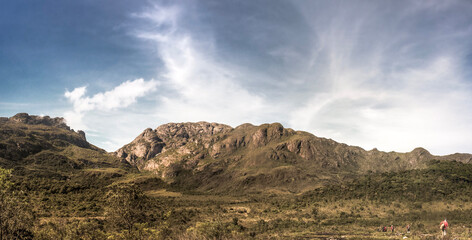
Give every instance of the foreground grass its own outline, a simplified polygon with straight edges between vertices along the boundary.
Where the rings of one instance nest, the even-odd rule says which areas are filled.
[[[472,239],[472,226],[471,222],[472,202],[454,201],[445,204],[441,201],[436,201],[423,203],[397,202],[385,203],[376,201],[362,200],[316,201],[308,203],[300,201],[295,195],[264,195],[242,196],[196,195],[173,193],[163,189],[146,192],[152,202],[162,207],[157,209],[150,209],[146,211],[155,211],[161,217],[146,223],[141,229],[147,237],[141,239],[405,239],[440,239],[439,222],[446,216],[450,224],[447,239]],[[84,217],[42,218],[42,229],[51,223],[62,224],[74,224],[83,223],[94,224],[95,229],[105,229],[106,215]],[[378,231],[381,227],[395,225],[395,231],[382,232]],[[412,232],[406,233],[406,227],[409,223]],[[113,239],[127,239],[117,235]],[[107,231],[110,235],[110,230],[102,230],[104,235]]]
[[[458,163],[448,164],[439,163],[426,170],[415,170],[401,173],[373,174],[361,177],[355,180],[299,194],[288,193],[281,191],[262,191],[258,194],[214,194],[184,191],[174,188],[152,174],[132,172],[125,168],[108,166],[104,160],[103,166],[87,168],[70,168],[58,173],[51,170],[36,172],[23,170],[24,175],[13,176],[13,190],[26,193],[37,218],[33,233],[35,239],[405,239],[440,239],[439,222],[446,218],[450,224],[447,239],[472,239],[472,210],[470,166]],[[127,229],[114,226],[113,220],[108,213],[111,205],[106,193],[124,184],[141,190],[143,199],[137,198],[128,202],[142,201],[143,205],[131,211],[138,219]],[[395,231],[381,232],[380,227],[395,225]],[[406,233],[406,225],[411,225],[411,233]],[[441,180],[446,186],[435,186]],[[57,157],[58,162],[63,158]]]

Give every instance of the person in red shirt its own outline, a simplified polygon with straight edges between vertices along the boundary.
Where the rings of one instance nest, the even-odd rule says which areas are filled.
[[[440,228],[442,232],[442,236],[445,237],[446,235],[446,230],[448,227],[448,223],[446,219],[440,223]]]

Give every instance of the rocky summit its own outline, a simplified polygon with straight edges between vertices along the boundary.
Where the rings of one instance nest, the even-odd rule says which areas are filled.
[[[137,166],[142,169],[148,169],[153,167],[146,165],[148,160],[153,158],[157,155],[165,152],[171,149],[176,150],[182,154],[189,154],[193,153],[189,147],[193,144],[202,144],[207,147],[210,145],[212,137],[217,134],[229,132],[232,128],[226,125],[213,123],[199,122],[197,123],[171,123],[163,125],[153,130],[150,128],[147,129],[137,137],[130,143],[116,151],[116,155]]]

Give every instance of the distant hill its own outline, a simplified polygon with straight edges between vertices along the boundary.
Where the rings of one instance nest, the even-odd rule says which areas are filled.
[[[445,156],[435,156],[422,148],[417,148],[408,153],[384,152],[376,150],[367,151],[359,147],[351,146],[315,136],[309,133],[285,128],[278,123],[258,125],[244,124],[235,128],[223,124],[202,122],[196,123],[168,123],[153,129],[148,128],[130,143],[117,150],[115,154],[143,171],[151,171],[172,184],[184,188],[218,192],[239,191],[257,191],[269,188],[292,192],[304,191],[331,183],[345,180],[361,174],[371,173],[394,172],[416,169],[424,169],[430,160],[454,160],[466,163],[472,163],[472,154],[456,154]]]
[[[9,169],[13,169],[13,173],[17,180],[23,184],[31,183],[35,179],[37,180],[45,178],[47,182],[55,180],[60,182],[77,178],[82,181],[87,180],[87,177],[96,176],[111,178],[121,176],[133,168],[129,164],[99,148],[87,142],[84,131],[75,131],[66,125],[63,118],[51,118],[47,116],[32,116],[25,113],[19,113],[12,117],[8,118],[4,117],[0,118],[0,167]],[[102,184],[110,183],[109,180]],[[106,169],[108,171],[100,171]],[[57,183],[51,183],[53,185]]]
[[[51,167],[55,170],[68,168],[73,169],[110,165],[120,161],[107,153],[103,150],[87,142],[84,132],[71,130],[65,123],[64,118],[55,118],[36,116],[31,116],[25,113],[20,113],[10,118],[0,118],[0,166],[7,167],[22,168],[31,170],[36,168],[41,169],[45,169]]]

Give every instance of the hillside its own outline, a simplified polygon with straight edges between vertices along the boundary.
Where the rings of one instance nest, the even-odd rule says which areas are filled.
[[[47,169],[57,172],[65,172],[69,171],[89,168],[108,167],[117,167],[122,164],[120,160],[109,154],[104,150],[97,147],[87,142],[84,131],[75,131],[66,125],[63,118],[51,118],[47,116],[31,116],[25,113],[20,113],[10,118],[0,118],[0,166],[8,168],[14,168],[18,170],[31,171],[37,170],[46,171]]]
[[[372,173],[360,176],[351,181],[347,181],[342,183],[328,186],[304,193],[302,199],[316,199],[320,200],[328,198],[334,199],[341,197],[346,200],[353,199],[367,199],[379,201],[400,201],[419,202],[446,201],[456,199],[469,201],[472,195],[472,164],[467,164],[455,161],[448,161],[430,160],[425,168],[395,172],[381,173]]]
[[[187,189],[222,192],[235,191],[259,191],[263,189],[274,188],[285,191],[295,192],[313,189],[330,183],[343,181],[359,174],[401,171],[424,168],[431,159],[455,160],[470,164],[472,158],[471,154],[457,154],[446,156],[434,156],[422,148],[417,148],[408,153],[382,152],[375,149],[367,151],[359,147],[351,146],[315,136],[306,132],[285,128],[278,123],[258,125],[244,124],[235,128],[223,124],[202,122],[196,123],[171,123],[162,125],[153,130],[148,128],[130,143],[117,150],[115,154],[141,170],[153,172],[169,183]]]
[[[129,173],[136,172],[133,167],[101,149],[87,142],[84,131],[74,131],[67,126],[62,118],[55,118],[36,116],[31,116],[25,113],[21,113],[9,118],[0,118],[0,168],[12,170],[13,190],[28,192],[30,198],[42,204],[37,206],[39,216],[59,215],[64,216],[71,214],[87,215],[100,210],[96,205],[103,193],[103,189],[117,180],[122,178]],[[91,201],[83,201],[84,195]]]

